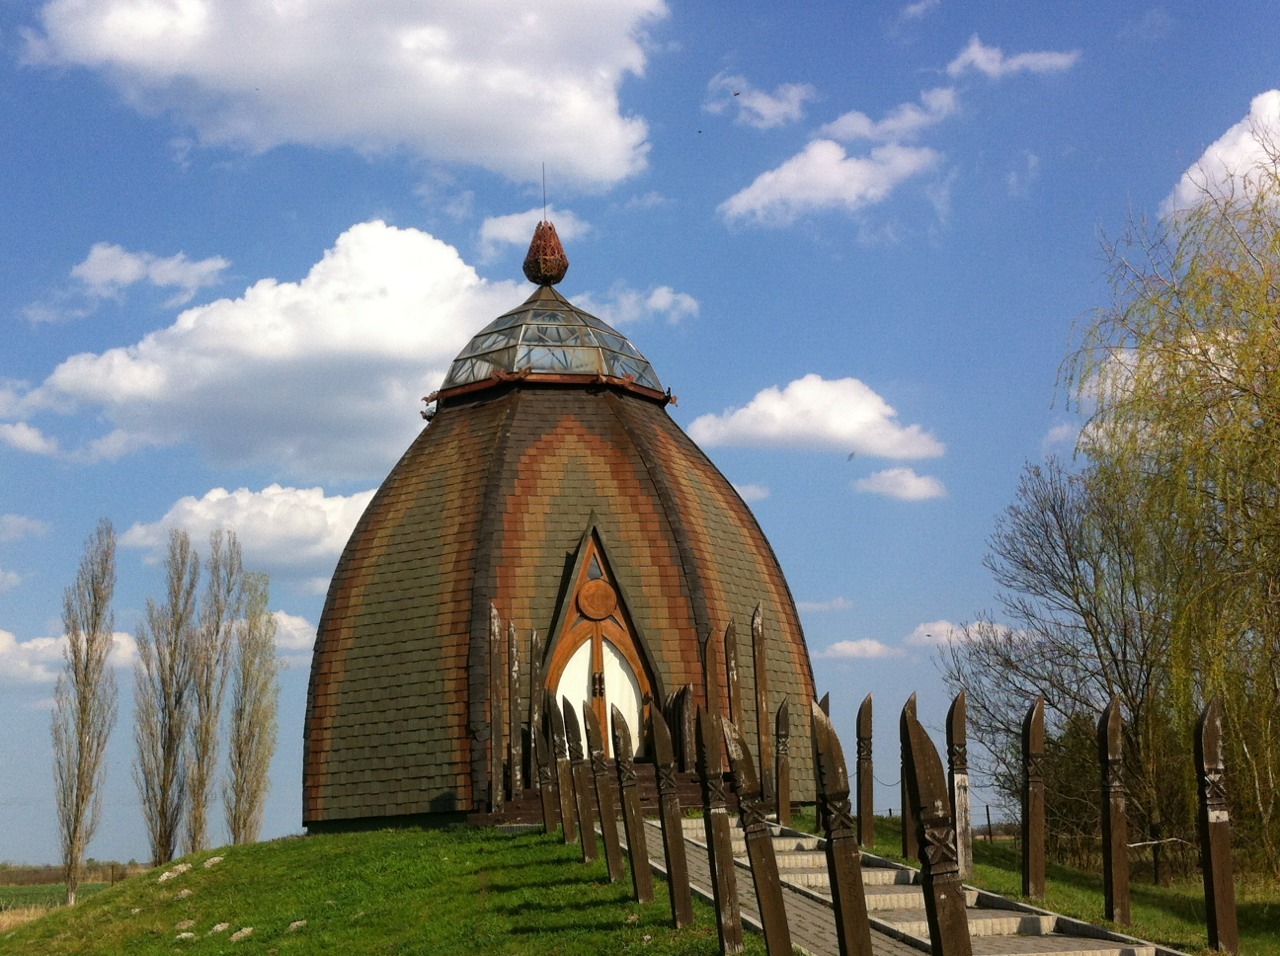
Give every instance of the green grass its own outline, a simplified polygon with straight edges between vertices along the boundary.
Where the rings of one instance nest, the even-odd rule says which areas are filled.
[[[49,908],[59,906],[65,901],[66,895],[65,883],[17,885],[0,885],[0,911],[11,909],[29,907],[40,907]],[[107,883],[81,883],[78,888],[78,899],[83,900],[108,887]]]
[[[1102,875],[1053,864],[1046,866],[1046,899],[1038,902],[1021,896],[1021,861],[1019,844],[1008,839],[991,842],[979,839],[974,843],[975,873],[970,883],[992,892],[1190,953],[1209,953],[1204,910],[1203,887],[1198,875],[1163,887],[1144,880],[1136,869],[1131,875],[1130,889],[1132,925],[1123,927],[1105,922]],[[1273,882],[1236,880],[1236,889],[1241,951],[1252,956],[1280,956],[1280,887]],[[870,852],[902,862],[900,818],[876,818],[875,843]],[[795,827],[813,832],[815,824],[812,810],[798,816]]]
[[[235,954],[271,953],[450,954],[659,954],[663,956],[709,956],[717,951],[714,917],[710,907],[696,900],[695,925],[680,931],[671,930],[665,883],[657,882],[655,902],[640,907],[630,897],[630,881],[610,885],[602,860],[583,865],[579,849],[538,833],[505,834],[494,830],[461,827],[437,830],[411,829],[290,839],[201,853],[185,858],[193,868],[161,884],[162,867],[105,889],[72,908],[60,908],[0,936],[0,953],[90,956],[94,954],[224,953],[232,951],[231,934],[248,926],[254,933],[234,945]],[[748,934],[747,953],[763,954],[763,941]],[[220,854],[226,858],[207,869],[203,863]],[[182,931],[196,934],[192,940],[176,941]],[[220,922],[230,924],[224,931],[210,933]],[[304,920],[306,925],[290,931],[290,924]]]

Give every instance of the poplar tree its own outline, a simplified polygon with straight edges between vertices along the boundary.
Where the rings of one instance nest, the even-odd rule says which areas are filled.
[[[232,843],[255,842],[261,829],[265,800],[269,787],[269,769],[277,738],[278,667],[275,642],[276,622],[269,610],[269,581],[265,574],[248,574],[244,580],[244,615],[235,628],[235,644],[231,683],[231,705],[229,736],[229,777],[224,792],[226,819]]]
[[[210,548],[206,568],[206,585],[197,625],[192,632],[191,655],[192,680],[189,765],[188,769],[186,851],[192,853],[208,845],[208,808],[218,770],[221,714],[229,671],[233,632],[243,610],[243,573],[240,543],[235,533],[216,530],[210,536]]]
[[[114,620],[111,604],[116,580],[114,528],[109,520],[103,518],[86,542],[74,584],[64,591],[62,620],[66,641],[63,669],[56,682],[52,723],[55,787],[67,905],[75,905],[86,847],[96,831],[101,815],[101,789],[105,775],[104,752],[116,718],[117,688],[108,662],[113,640]]]
[[[193,659],[192,648],[197,611],[195,597],[201,565],[185,531],[170,530],[164,567],[165,597],[162,603],[148,597],[144,622],[137,632],[138,658],[134,674],[136,759],[133,767],[149,837],[152,865],[160,865],[176,855],[188,794],[188,738],[192,706]]]

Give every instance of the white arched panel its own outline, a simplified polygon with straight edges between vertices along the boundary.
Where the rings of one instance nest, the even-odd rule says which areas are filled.
[[[603,643],[604,653],[604,672],[606,701],[608,705],[616,706],[625,720],[637,757],[644,753],[644,735],[643,702],[641,686],[627,659],[607,639]],[[609,734],[612,735],[612,711],[608,710]]]
[[[566,699],[577,717],[581,729],[582,721],[582,705],[591,700],[592,656],[591,642],[587,641],[577,648],[564,668],[556,692],[557,698],[562,704]]]

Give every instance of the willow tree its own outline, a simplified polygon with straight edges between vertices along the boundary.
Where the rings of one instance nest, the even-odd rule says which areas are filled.
[[[66,639],[63,671],[59,674],[55,688],[52,726],[55,788],[67,904],[74,906],[86,848],[100,821],[105,749],[116,718],[117,690],[108,659],[113,645],[114,616],[110,607],[116,582],[115,533],[110,521],[103,519],[86,543],[75,581],[64,593],[63,626]]]
[[[1280,151],[1259,133],[1262,161],[1219,180],[1205,172],[1198,200],[1153,223],[1139,223],[1108,249],[1114,301],[1094,316],[1067,371],[1083,406],[1091,410],[1080,448],[1099,473],[1140,492],[1136,513],[1177,540],[1169,560],[1176,562],[1179,582],[1170,605],[1169,691],[1183,730],[1189,735],[1196,710],[1207,697],[1220,694],[1225,702],[1236,827],[1280,873],[1280,574]]]

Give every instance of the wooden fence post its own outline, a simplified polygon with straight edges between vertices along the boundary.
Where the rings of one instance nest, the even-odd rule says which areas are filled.
[[[1198,827],[1208,927],[1209,944],[1213,948],[1236,954],[1240,952],[1230,844],[1230,826],[1225,777],[1222,737],[1222,709],[1220,700],[1215,697],[1205,707],[1198,721],[1195,738],[1195,755],[1199,795]]]
[[[731,621],[723,633],[723,649],[725,669],[725,706],[723,715],[736,724],[740,722],[742,705],[741,694],[741,685],[737,659],[736,625]]]
[[[873,696],[869,692],[860,706],[857,715],[856,732],[858,843],[866,848],[874,845],[874,791],[872,718]]]
[[[929,931],[933,956],[972,956],[972,944],[967,923],[966,902],[957,859],[954,824],[951,815],[945,775],[937,751],[913,712],[904,708],[900,725],[904,758],[903,771],[918,830],[917,841]]]
[[[522,745],[523,741],[519,686],[520,680],[520,668],[517,630],[513,622],[508,622],[507,637],[507,655],[508,685],[507,690],[509,727],[507,745],[511,800],[518,800],[522,794],[523,788],[522,774],[523,760]]]
[[[495,606],[490,605],[489,662],[490,725],[489,729],[490,813],[501,813],[504,806],[504,790],[503,703],[504,699],[502,657],[502,634],[501,619]]]
[[[792,819],[789,747],[790,734],[789,725],[789,707],[787,698],[784,698],[777,711],[775,724],[776,738],[776,781],[774,791],[777,821],[781,826],[790,826]]]
[[[556,791],[553,783],[552,760],[549,755],[548,739],[544,728],[531,724],[531,739],[534,769],[538,783],[538,789],[545,833],[551,834],[556,826]]]
[[[872,956],[870,930],[856,829],[851,813],[848,775],[842,750],[830,719],[817,707],[813,705],[811,718],[818,762],[815,769],[819,780],[819,800],[823,807],[822,816],[827,823],[825,830],[827,864],[840,956]]]
[[[752,613],[751,626],[753,670],[755,697],[756,730],[759,755],[759,774],[763,799],[772,806],[776,801],[774,754],[774,728],[770,726],[771,711],[769,702],[768,671],[766,648],[761,607],[757,605]],[[779,809],[779,822],[781,822],[781,810]]]
[[[918,856],[918,841],[916,811],[907,786],[907,778],[905,770],[907,758],[906,747],[908,717],[915,718],[917,711],[917,697],[913,691],[904,706],[900,720],[900,733],[903,743],[900,767],[900,782],[902,825],[901,839],[902,855],[909,860]]]
[[[1101,775],[1102,842],[1105,909],[1105,919],[1127,926],[1130,921],[1129,873],[1126,792],[1123,769],[1122,721],[1119,697],[1113,697],[1101,715],[1097,727],[1097,746]]]
[[[736,954],[744,951],[743,935],[723,778],[722,746],[718,715],[700,707],[697,713],[698,739],[698,769],[703,795],[705,833],[712,880],[721,954]]]
[[[631,736],[623,715],[616,706],[611,706],[612,738],[619,791],[621,796],[623,819],[631,868],[634,896],[639,903],[652,902],[654,892],[643,817],[641,812]]]
[[[743,831],[766,949],[771,956],[791,956],[792,947],[772,833],[767,821],[767,809],[749,750],[739,728],[731,721],[723,721],[722,730],[738,797],[740,824]]]
[[[594,825],[594,817],[590,796],[592,785],[589,762],[584,753],[583,743],[575,710],[566,699],[562,699],[563,716],[572,772],[578,834],[584,863],[597,859],[599,854]]]
[[[561,709],[553,698],[546,697],[544,705],[553,740],[552,756],[555,762],[555,782],[564,844],[578,843],[577,831],[575,824],[575,802],[573,780],[568,750],[566,729]]]
[[[615,781],[611,777],[607,763],[602,728],[594,709],[588,701],[583,701],[582,710],[597,810],[604,847],[608,875],[611,882],[619,881],[625,876],[618,831],[618,818],[614,791]]]
[[[673,924],[676,929],[689,925],[693,919],[689,877],[676,772],[676,764],[670,731],[661,714],[651,707],[650,715],[659,797],[660,820]]]
[[[966,707],[967,699],[965,691],[961,690],[954,698],[947,716],[948,783],[956,829],[956,838],[959,868],[961,879],[971,878],[972,872],[972,826],[967,757]]]
[[[1038,696],[1025,715],[1022,728],[1023,783],[1021,832],[1022,838],[1022,895],[1035,899],[1043,899],[1045,890],[1045,806],[1043,764],[1045,746],[1044,725],[1044,697]]]

